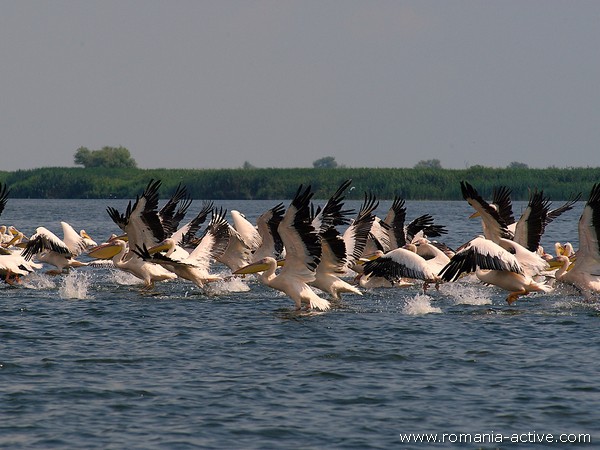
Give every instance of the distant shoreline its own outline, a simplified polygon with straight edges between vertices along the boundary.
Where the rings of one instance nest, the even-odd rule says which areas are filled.
[[[151,179],[162,180],[161,192],[166,196],[173,192],[180,183],[186,187],[191,198],[213,200],[263,200],[292,198],[299,185],[311,185],[316,198],[326,198],[335,191],[342,181],[352,179],[352,184],[345,197],[349,199],[362,199],[366,193],[374,194],[378,200],[389,200],[396,196],[409,200],[462,200],[459,183],[464,180],[474,185],[483,196],[490,196],[494,187],[505,186],[512,190],[511,199],[516,200],[527,200],[531,189],[543,190],[545,195],[552,200],[567,200],[577,193],[587,193],[595,183],[600,182],[600,168],[554,168],[540,169],[518,168],[491,168],[480,166],[473,166],[467,169],[376,168],[342,168],[326,169],[304,168],[282,169],[275,168],[229,169],[168,169],[80,168],[53,167],[0,172],[0,182],[7,184],[12,198],[60,199],[82,199],[86,198],[109,199],[131,199],[140,194]]]

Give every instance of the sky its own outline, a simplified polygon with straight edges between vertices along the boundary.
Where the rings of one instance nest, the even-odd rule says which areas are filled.
[[[343,167],[413,167],[417,162],[438,159],[444,169],[461,169],[476,165],[501,168],[518,161],[533,168],[600,167],[600,0],[408,1],[356,0],[162,0],[0,0],[0,171],[53,166],[74,167],[74,153],[82,146],[94,151],[106,146],[127,148],[140,168],[240,168],[247,162],[256,167],[312,167],[314,160],[331,156]]]

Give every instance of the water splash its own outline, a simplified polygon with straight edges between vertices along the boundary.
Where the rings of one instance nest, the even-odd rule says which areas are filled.
[[[39,272],[35,272],[30,274],[23,278],[21,285],[26,288],[38,290],[49,289],[55,288],[55,284],[53,278],[45,274]]]
[[[403,313],[407,315],[423,315],[431,313],[442,313],[441,308],[432,306],[431,303],[432,298],[425,294],[417,294],[414,298],[407,300],[405,305],[403,309]]]
[[[75,271],[71,272],[62,279],[58,292],[62,299],[88,299],[88,289],[90,285],[89,274],[82,272]]]
[[[233,292],[246,292],[250,290],[250,288],[246,281],[238,277],[230,277],[225,279],[222,281],[218,282],[211,285],[213,293],[218,294]]]
[[[473,286],[462,284],[449,284],[444,286],[444,293],[452,297],[456,305],[487,305],[492,304],[492,300],[488,292],[486,292],[479,286]]]

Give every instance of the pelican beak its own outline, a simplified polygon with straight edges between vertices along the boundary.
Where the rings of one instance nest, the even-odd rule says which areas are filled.
[[[238,275],[251,274],[264,271],[267,270],[268,266],[267,264],[261,261],[260,261],[253,263],[239,269],[233,272],[233,275]]]
[[[89,250],[88,255],[89,257],[99,259],[109,259],[118,254],[120,250],[119,246],[114,244],[114,242],[110,241],[109,242],[101,244]]]
[[[554,258],[549,260],[548,259],[549,268],[552,270],[556,269],[562,266],[563,262]]]
[[[358,259],[357,262],[359,265],[363,265],[368,262],[376,259],[382,256],[384,254],[380,251],[377,251],[373,253],[365,256]]]
[[[480,213],[477,211],[475,212],[469,216],[470,219],[480,217]]]
[[[116,240],[121,240],[127,242],[128,242],[128,238],[127,234],[118,235],[112,234],[107,241],[107,243]]]
[[[285,259],[281,260],[278,260],[277,262],[277,266],[280,267],[284,266],[285,264]]]
[[[168,251],[169,249],[169,245],[163,242],[164,243],[161,243],[148,249],[149,254],[152,255],[159,252],[164,251]]]
[[[82,237],[88,239],[93,240],[89,234],[84,230],[81,230],[80,235]]]

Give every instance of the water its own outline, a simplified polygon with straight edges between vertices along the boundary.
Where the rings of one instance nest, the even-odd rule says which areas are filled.
[[[210,448],[281,449],[366,448],[432,448],[434,444],[402,443],[401,433],[466,433],[510,436],[514,433],[591,433],[596,440],[600,416],[600,332],[600,304],[587,302],[564,290],[524,297],[508,307],[505,292],[470,281],[443,285],[439,292],[414,288],[365,290],[363,296],[347,295],[337,307],[327,313],[295,314],[290,298],[257,284],[252,278],[218,283],[205,293],[184,280],[158,284],[154,292],[143,294],[130,276],[113,270],[85,267],[58,278],[35,273],[17,287],[0,285],[0,448],[173,449]],[[109,205],[123,211],[126,202],[118,200],[10,200],[1,219],[30,235],[40,224],[61,235],[60,219],[102,241],[117,229],[104,210]],[[472,211],[466,202],[407,202],[408,220],[428,211],[451,232],[443,240],[454,248],[482,231],[480,221],[466,219]],[[554,241],[571,241],[577,249],[577,220],[583,207],[583,203],[548,226],[543,245],[551,250]],[[243,211],[250,221],[278,202],[216,202],[217,206]],[[532,444],[471,443],[461,447],[456,441],[436,445],[440,448],[530,448]],[[391,202],[382,201],[377,215],[383,216]],[[201,207],[196,200],[189,215]],[[516,215],[525,204],[515,203]]]

